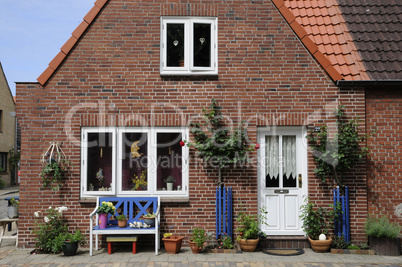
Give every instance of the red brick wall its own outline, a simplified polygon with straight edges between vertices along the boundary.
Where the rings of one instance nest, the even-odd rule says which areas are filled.
[[[187,125],[190,117],[201,113],[202,107],[209,105],[212,97],[216,98],[222,107],[222,112],[234,121],[247,120],[248,132],[252,143],[256,142],[257,126],[276,125],[306,125],[315,112],[338,100],[345,104],[350,114],[364,116],[364,92],[359,90],[340,92],[305,49],[269,1],[225,1],[221,4],[196,5],[201,1],[187,1],[189,5],[151,1],[135,2],[111,0],[105,7],[66,59],[44,87],[37,84],[17,84],[18,114],[22,129],[22,141],[19,244],[23,247],[34,247],[32,231],[33,212],[57,205],[65,205],[70,208],[66,215],[71,226],[88,232],[89,221],[86,217],[95,205],[80,203],[80,145],[80,126],[130,126],[144,124],[162,126]],[[205,15],[218,16],[219,56],[219,75],[208,77],[160,77],[159,72],[160,15]],[[205,171],[198,160],[190,163],[190,200],[185,203],[163,203],[162,218],[162,231],[168,226],[175,225],[174,232],[187,236],[193,224],[204,224],[209,231],[215,230],[214,191],[217,174],[214,170]],[[61,142],[64,151],[74,165],[66,180],[66,184],[60,191],[40,190],[41,184],[39,159],[51,141]],[[240,201],[251,212],[257,212],[257,168],[252,166],[245,169],[233,169],[224,174],[225,185],[233,187],[236,206],[235,215]],[[365,184],[365,176],[360,174],[359,179],[349,181],[352,186],[352,221],[364,217],[367,204],[364,188],[356,188]],[[332,200],[329,186],[320,186],[313,173],[313,160],[309,158],[309,191],[313,200],[320,204],[330,204]],[[353,222],[353,231],[361,235],[362,221]],[[318,116],[311,124],[326,122],[326,118]],[[65,120],[71,120],[71,124],[66,127]]]
[[[401,177],[402,169],[401,125],[402,113],[402,94],[399,88],[388,89],[382,88],[379,90],[368,90],[366,94],[367,126],[367,130],[376,130],[376,134],[367,141],[371,150],[368,173],[368,208],[369,214],[377,216],[386,216],[392,221],[402,224],[402,181]]]

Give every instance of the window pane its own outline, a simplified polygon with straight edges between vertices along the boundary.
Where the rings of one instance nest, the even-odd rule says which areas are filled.
[[[182,133],[157,133],[157,190],[183,190],[182,179],[182,148],[179,141],[182,141]],[[174,179],[172,188],[168,187],[167,180],[169,176]]]
[[[282,148],[283,168],[283,187],[296,187],[296,136],[283,136]]]
[[[179,67],[179,66],[183,67],[184,65],[184,24],[167,24],[167,38],[166,42],[167,46],[167,66],[170,67]]]
[[[193,53],[194,66],[199,67],[211,67],[211,54],[210,56],[211,50],[211,24],[194,23],[193,29],[194,31],[194,38],[193,42],[194,46],[194,55]]]
[[[122,165],[122,191],[142,191],[148,189],[148,177],[147,168],[148,164],[147,143],[147,133],[127,133],[127,132],[122,135],[123,136],[122,145],[123,156]]]
[[[112,168],[113,139],[113,133],[88,133],[88,158],[86,159],[87,163],[87,191],[106,191],[111,190],[112,176],[113,171]]]
[[[279,136],[266,136],[265,138],[266,150],[266,156],[265,154],[266,160],[266,187],[279,187]]]

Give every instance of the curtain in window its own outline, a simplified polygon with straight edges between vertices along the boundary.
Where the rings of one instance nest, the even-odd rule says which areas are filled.
[[[265,139],[266,147],[266,176],[267,180],[278,179],[279,177],[279,136],[266,136],[266,141]]]
[[[295,179],[296,177],[295,172],[296,174],[296,137],[294,136],[284,136],[282,137],[283,141],[282,153],[283,159],[283,178],[286,179]]]

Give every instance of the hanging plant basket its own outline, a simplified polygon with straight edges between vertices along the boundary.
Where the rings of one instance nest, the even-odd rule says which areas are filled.
[[[60,143],[56,142],[51,142],[49,147],[41,156],[40,162],[41,162],[43,166],[42,170],[40,174],[42,178],[43,183],[42,188],[50,188],[53,190],[58,190],[62,185],[62,179],[64,176],[67,166],[72,163],[67,160],[66,156],[61,148]]]

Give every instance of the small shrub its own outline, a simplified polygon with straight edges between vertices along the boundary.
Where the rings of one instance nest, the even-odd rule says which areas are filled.
[[[346,242],[344,236],[340,235],[342,236],[335,236],[333,239],[333,241],[331,247],[335,249],[344,249],[348,248],[348,246],[350,242]]]
[[[222,245],[224,249],[232,249],[233,247],[232,238],[229,236],[225,234],[224,236],[223,234],[222,241]]]
[[[364,250],[368,250],[369,249],[369,245],[366,243],[362,243],[361,245],[360,243],[360,247],[359,245],[360,249]]]
[[[399,236],[401,230],[401,226],[395,223],[391,223],[387,217],[382,217],[378,219],[370,217],[366,220],[365,225],[365,229],[366,235],[369,237],[384,238],[395,238]]]
[[[347,248],[351,250],[356,250],[360,249],[360,247],[356,245],[352,244],[347,247]]]

